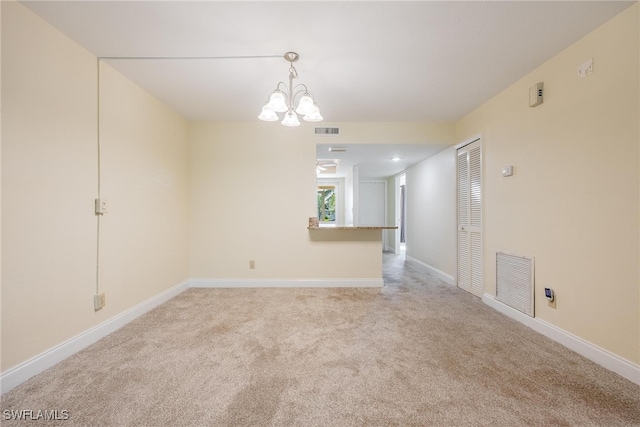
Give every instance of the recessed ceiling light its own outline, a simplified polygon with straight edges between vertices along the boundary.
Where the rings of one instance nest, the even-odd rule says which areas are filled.
[[[399,161],[402,160],[398,157],[394,157],[390,160],[395,161]]]

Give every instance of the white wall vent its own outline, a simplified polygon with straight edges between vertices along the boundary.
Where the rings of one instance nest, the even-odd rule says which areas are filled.
[[[525,314],[534,317],[534,259],[502,252],[496,252],[496,299]]]
[[[339,135],[340,131],[340,129],[336,127],[316,127],[315,130],[315,135]]]

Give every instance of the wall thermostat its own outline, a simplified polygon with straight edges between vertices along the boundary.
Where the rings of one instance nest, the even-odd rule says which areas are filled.
[[[553,290],[549,288],[544,288],[545,294],[546,299],[550,302],[553,302],[555,299],[555,295]]]
[[[541,82],[530,87],[529,92],[529,107],[535,107],[543,103],[543,83]]]

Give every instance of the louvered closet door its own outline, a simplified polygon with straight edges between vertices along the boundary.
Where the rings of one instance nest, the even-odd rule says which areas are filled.
[[[459,287],[473,294],[481,297],[483,293],[482,266],[482,194],[481,144],[479,139],[457,150],[457,162],[458,186],[457,190],[458,240],[458,268],[457,281]]]

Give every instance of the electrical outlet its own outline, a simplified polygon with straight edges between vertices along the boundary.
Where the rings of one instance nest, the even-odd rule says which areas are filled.
[[[255,260],[249,260],[249,269],[255,269]]]
[[[105,293],[100,293],[102,294],[98,294],[94,295],[94,310],[97,311],[103,308],[106,304],[106,297]]]
[[[555,309],[556,307],[556,295],[553,289],[551,288],[546,288],[545,286],[544,290],[545,294],[545,298],[546,298],[548,302],[548,306]]]

